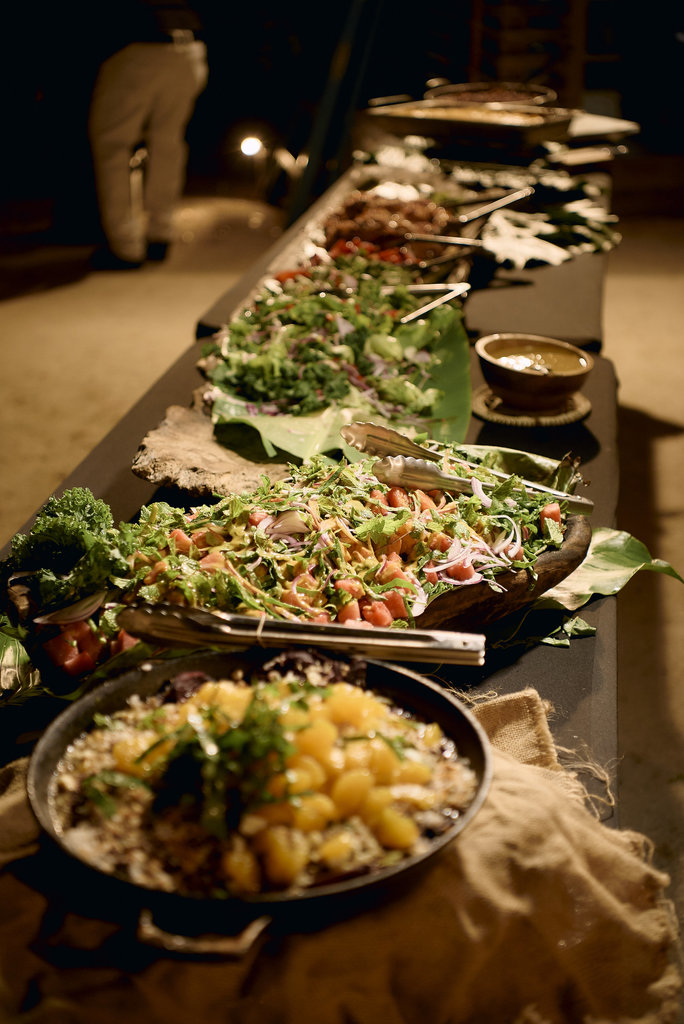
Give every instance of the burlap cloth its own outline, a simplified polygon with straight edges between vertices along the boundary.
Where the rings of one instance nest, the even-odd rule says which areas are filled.
[[[24,763],[14,762],[0,779],[0,831],[5,867],[0,877],[0,1020],[62,1024],[214,1024],[453,1024],[460,1021],[476,1024],[581,1024],[674,1022],[678,1018],[681,977],[675,921],[665,894],[670,879],[650,866],[645,837],[607,827],[590,811],[577,776],[560,766],[541,700],[534,689],[484,702],[472,709],[493,742],[494,772],[489,796],[472,822],[397,899],[312,933],[265,934],[243,959],[183,958],[145,947],[114,924],[70,912],[67,893],[59,913],[18,868],[32,863],[37,831],[23,792]]]

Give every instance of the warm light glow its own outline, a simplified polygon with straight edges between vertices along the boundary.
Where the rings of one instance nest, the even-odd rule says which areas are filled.
[[[263,149],[263,142],[257,137],[250,136],[243,139],[240,144],[240,149],[243,154],[247,156],[255,156]]]

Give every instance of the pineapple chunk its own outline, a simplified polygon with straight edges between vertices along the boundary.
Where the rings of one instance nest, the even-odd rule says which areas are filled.
[[[341,818],[345,818],[355,813],[367,797],[375,781],[373,775],[366,769],[356,769],[341,773],[334,781],[331,788],[331,797]]]
[[[372,825],[372,829],[377,839],[383,847],[390,849],[406,850],[411,848],[419,837],[420,833],[415,823],[408,817],[389,805],[381,811],[378,818]]]

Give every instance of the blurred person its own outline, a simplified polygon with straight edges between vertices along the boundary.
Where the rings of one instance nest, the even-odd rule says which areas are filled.
[[[197,99],[207,84],[208,71],[202,21],[198,11],[183,0],[116,0],[98,13],[103,32],[107,32],[107,50],[94,83],[88,118],[88,133],[92,156],[98,208],[106,246],[94,255],[94,267],[105,269],[135,269],[147,259],[163,260],[173,239],[173,213],[185,185],[187,150],[185,133]],[[142,143],[146,150],[142,209],[131,199],[131,159],[137,146]]]

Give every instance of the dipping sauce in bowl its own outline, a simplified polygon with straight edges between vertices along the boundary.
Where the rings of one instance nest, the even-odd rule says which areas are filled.
[[[582,388],[595,362],[590,354],[566,342],[548,337],[514,333],[491,334],[480,338],[475,346],[484,378],[490,389],[512,408],[543,411],[562,409],[573,395]]]

